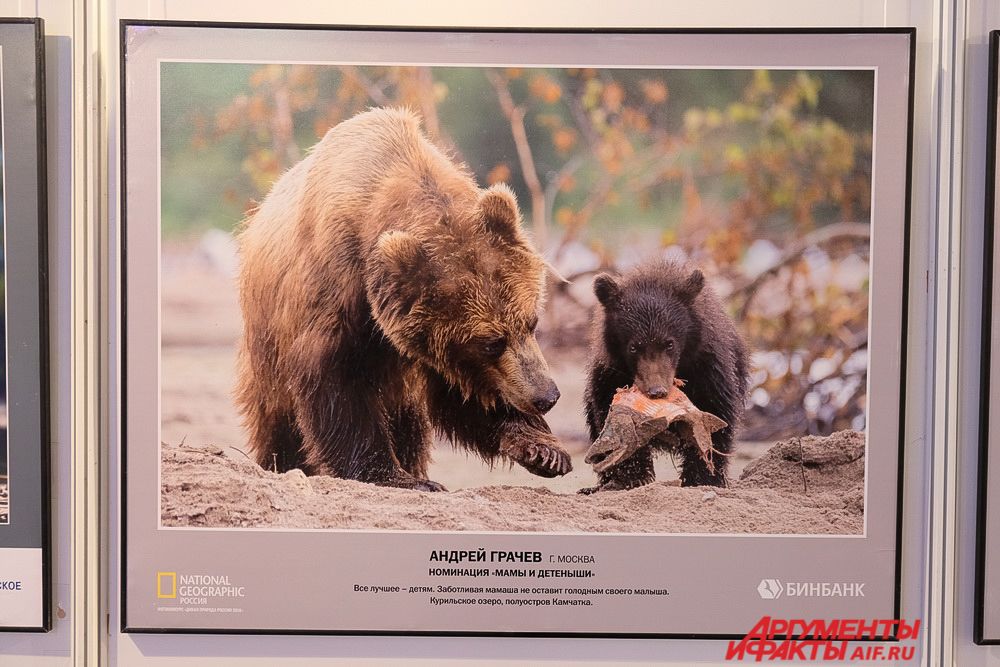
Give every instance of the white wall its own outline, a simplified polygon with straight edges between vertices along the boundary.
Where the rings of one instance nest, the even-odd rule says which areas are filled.
[[[959,248],[961,264],[961,282],[958,335],[961,353],[958,380],[959,401],[956,426],[958,432],[957,491],[957,560],[955,609],[955,663],[964,666],[975,667],[1000,665],[1000,646],[975,646],[972,641],[974,590],[976,509],[979,432],[978,395],[980,383],[980,368],[984,225],[985,180],[989,66],[988,35],[991,30],[1000,28],[1000,4],[983,0],[969,1],[965,27],[966,80],[964,91],[964,136],[962,236]]]
[[[108,0],[102,20],[108,91],[117,91],[117,18],[363,24],[477,26],[797,27],[808,26],[917,26],[918,42],[914,151],[909,358],[910,401],[906,429],[907,445],[902,616],[930,623],[949,608],[945,590],[925,587],[943,537],[942,515],[930,515],[932,499],[939,496],[947,478],[934,472],[939,454],[930,447],[931,436],[941,425],[942,398],[934,389],[934,372],[947,373],[947,356],[935,351],[933,334],[941,325],[940,310],[929,307],[951,288],[948,254],[941,255],[933,222],[943,210],[945,231],[950,230],[951,200],[937,197],[942,161],[950,156],[950,145],[939,141],[943,109],[951,108],[950,88],[938,75],[947,66],[940,51],[951,14],[932,0],[868,2],[861,0],[762,0],[742,3],[729,0],[680,0],[668,3],[655,0],[548,0],[508,0],[502,3],[442,0],[372,2],[359,0],[323,3],[307,0]],[[313,665],[369,659],[383,664],[410,658],[437,665],[441,660],[476,661],[505,660],[560,664],[663,661],[678,664],[721,662],[724,643],[703,641],[486,638],[176,636],[119,635],[117,572],[117,439],[112,437],[109,478],[111,634],[108,649],[113,665]],[[111,170],[109,201],[116,202],[117,141],[110,135],[105,157]],[[949,649],[938,639],[921,653],[927,664],[939,664],[933,657]],[[114,92],[106,98],[112,127],[118,127]],[[113,233],[106,247],[112,258],[116,245]],[[109,226],[115,229],[115,205],[110,206]],[[109,424],[119,423],[112,403]],[[117,344],[112,336],[107,349],[112,356]],[[112,275],[108,295],[116,289]]]
[[[971,644],[979,338],[987,67],[986,34],[1000,25],[1000,7],[986,0],[945,1],[773,0],[739,3],[728,0],[620,0],[616,2],[559,0],[456,3],[448,0],[320,3],[308,0],[24,0],[0,0],[0,15],[45,17],[47,30],[51,284],[53,459],[54,628],[50,634],[0,634],[0,665],[82,665],[85,632],[80,614],[82,587],[73,585],[80,558],[84,510],[72,502],[85,483],[94,484],[91,454],[100,442],[74,438],[73,386],[86,387],[88,379],[77,377],[70,354],[83,326],[69,301],[82,273],[73,260],[87,257],[87,234],[103,231],[88,213],[108,211],[109,230],[116,224],[116,140],[111,134],[103,157],[80,152],[94,139],[79,136],[81,127],[101,128],[100,101],[107,101],[111,128],[116,128],[117,18],[135,18],[417,25],[600,26],[686,27],[691,26],[865,26],[916,25],[918,33],[913,220],[910,387],[927,387],[923,397],[913,390],[907,429],[907,483],[904,499],[908,520],[905,537],[903,616],[948,625],[922,655],[925,664],[1000,665],[1000,647],[976,647]],[[309,665],[366,659],[382,663],[411,657],[430,665],[444,659],[566,662],[671,661],[677,664],[717,661],[721,645],[710,642],[621,640],[307,637],[124,636],[112,631],[107,648],[112,663],[123,665]],[[117,628],[117,460],[113,453],[108,462],[109,590],[110,629]],[[100,179],[82,177],[80,170],[98,170],[105,161],[111,170],[110,193],[101,203]],[[80,31],[85,9],[104,40],[91,46]],[[956,379],[953,392],[934,391],[935,380]],[[963,99],[956,106],[950,87],[956,76]],[[952,325],[945,324],[949,304],[959,308]],[[952,148],[961,159],[959,172],[951,170]],[[90,110],[90,118],[74,118],[73,108]],[[117,422],[112,405],[106,404],[111,425]],[[111,354],[115,341],[110,338],[103,350]],[[113,234],[102,248],[113,252]],[[948,52],[957,36],[956,59]],[[87,159],[72,164],[74,152]],[[958,560],[945,558],[952,546]]]
[[[74,631],[77,625],[74,573],[74,464],[71,379],[71,322],[73,211],[76,204],[73,185],[74,174],[72,160],[74,148],[73,107],[74,99],[74,30],[76,15],[73,3],[56,0],[19,1],[0,0],[0,16],[41,17],[45,20],[47,79],[47,143],[49,214],[49,282],[50,370],[52,434],[51,450],[52,456],[52,579],[54,590],[52,631],[46,634],[22,633],[0,635],[0,665],[39,667],[71,665],[74,653]]]

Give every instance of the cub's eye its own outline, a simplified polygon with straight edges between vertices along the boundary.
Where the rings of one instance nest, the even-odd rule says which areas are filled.
[[[667,340],[665,344],[665,349],[668,351],[673,351],[675,344],[673,340]]]
[[[486,357],[495,359],[500,357],[506,349],[506,340],[503,338],[499,338],[483,343],[481,348],[482,352]]]
[[[639,345],[635,343],[631,343],[628,349],[629,353],[634,355],[638,353],[640,349]]]

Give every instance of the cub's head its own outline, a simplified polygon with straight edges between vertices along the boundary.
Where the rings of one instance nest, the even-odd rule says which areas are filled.
[[[376,324],[401,354],[425,364],[460,391],[465,400],[476,400],[488,408],[501,402],[525,413],[545,414],[560,397],[534,335],[543,301],[546,265],[521,232],[518,206],[508,187],[500,185],[479,192],[473,205],[462,211],[449,210],[417,233],[392,231],[381,234],[366,265],[366,291]]]
[[[698,334],[693,313],[693,303],[704,287],[704,277],[700,270],[687,271],[674,265],[662,265],[621,279],[604,273],[595,278],[594,291],[604,311],[603,339],[607,352],[615,366],[631,376],[636,387],[650,398],[665,398],[673,385],[682,356]]]

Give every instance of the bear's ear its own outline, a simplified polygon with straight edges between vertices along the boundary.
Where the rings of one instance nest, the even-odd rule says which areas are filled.
[[[398,231],[389,231],[380,235],[376,241],[375,248],[375,255],[390,273],[406,274],[419,271],[429,264],[429,257],[420,240],[410,233]]]
[[[681,299],[689,303],[693,302],[704,287],[705,281],[703,274],[700,270],[695,269],[685,281],[679,289],[678,294]]]
[[[602,273],[595,278],[593,285],[594,292],[601,304],[607,309],[613,309],[619,304],[621,293],[621,287],[614,277],[606,273]]]
[[[388,231],[378,237],[367,265],[366,286],[370,303],[376,311],[383,312],[390,308],[404,315],[421,296],[424,289],[433,283],[435,273],[427,250],[419,239],[410,233],[398,231]]]
[[[485,190],[481,195],[478,204],[479,213],[486,231],[499,237],[502,241],[512,244],[522,243],[522,237],[520,227],[520,215],[515,197],[509,187],[504,184],[497,184]]]

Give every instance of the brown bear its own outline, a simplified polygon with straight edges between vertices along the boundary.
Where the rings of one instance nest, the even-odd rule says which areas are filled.
[[[511,191],[503,184],[480,190],[466,167],[451,160],[425,137],[414,114],[400,110],[373,108],[333,127],[303,160],[285,173],[239,231],[240,264],[239,287],[243,324],[235,394],[257,463],[281,471],[298,468],[311,475],[332,475],[381,485],[435,491],[444,487],[427,479],[433,430],[491,462],[501,457],[517,462],[536,475],[549,477],[566,474],[572,466],[542,417],[560,397],[533,335],[544,296],[546,264],[521,231],[519,210]]]
[[[712,434],[713,448],[722,455],[714,457],[714,472],[698,452],[691,450],[680,451],[682,486],[725,486],[726,469],[738,424],[744,411],[749,379],[748,356],[744,340],[700,270],[678,262],[650,260],[617,277],[602,273],[594,279],[594,290],[600,304],[594,316],[588,384],[585,393],[585,407],[592,441],[596,439],[604,426],[616,389],[632,385],[651,398],[665,398],[676,377],[684,381],[683,391],[697,408],[726,421],[726,427]],[[657,442],[600,474],[598,486],[581,489],[581,493],[632,488],[654,481],[652,452]]]

